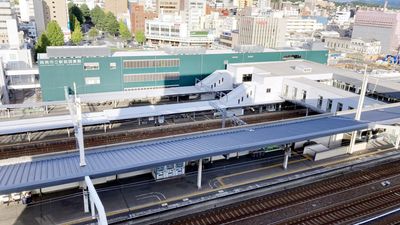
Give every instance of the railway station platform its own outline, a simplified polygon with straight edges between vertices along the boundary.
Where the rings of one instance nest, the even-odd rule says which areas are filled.
[[[316,177],[321,173],[345,168],[351,164],[391,159],[400,158],[400,152],[383,142],[371,142],[368,150],[358,152],[352,155],[345,155],[316,162],[293,151],[287,170],[282,169],[282,154],[277,152],[266,157],[256,159],[245,156],[238,158],[216,161],[211,164],[204,164],[203,177],[203,184],[201,189],[196,188],[196,167],[188,168],[188,172],[185,176],[173,179],[155,182],[148,176],[123,179],[96,186],[97,191],[106,210],[109,221],[124,218],[132,218],[185,205],[204,201],[219,197],[226,196],[243,191],[266,187],[281,184],[301,178],[310,177]],[[83,213],[83,204],[82,191],[77,189],[60,192],[45,194],[34,204],[28,206],[13,202],[8,205],[0,205],[0,224],[30,224],[34,225],[51,224],[77,224],[91,221],[90,213]]]

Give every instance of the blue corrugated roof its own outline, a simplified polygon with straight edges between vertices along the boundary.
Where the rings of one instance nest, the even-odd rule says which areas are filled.
[[[163,165],[217,155],[263,147],[268,145],[283,144],[346,132],[359,129],[364,129],[368,127],[368,121],[356,121],[349,118],[338,116],[321,116],[318,117],[259,125],[251,125],[239,128],[232,128],[219,131],[206,132],[131,144],[100,148],[86,153],[87,166],[79,168],[79,155],[75,153],[42,158],[28,162],[2,166],[0,168],[0,193],[6,193],[63,184],[83,180],[83,176],[100,177],[149,168],[152,168]]]

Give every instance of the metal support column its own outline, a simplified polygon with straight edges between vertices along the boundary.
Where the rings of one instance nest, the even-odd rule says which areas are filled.
[[[366,64],[365,68],[362,86],[360,95],[357,109],[356,111],[355,120],[359,121],[361,117],[361,114],[364,102],[366,92],[368,81],[367,69],[367,65]],[[349,154],[353,154],[354,150],[355,143],[357,132],[358,131],[353,131],[351,136],[350,145],[348,151]]]
[[[284,154],[284,159],[283,166],[284,170],[286,170],[288,166],[288,161],[291,154],[291,148],[287,145],[286,144],[284,151],[285,151]]]
[[[202,159],[199,160],[198,169],[197,184],[198,189],[201,189],[202,175]]]
[[[86,189],[86,187],[82,189],[83,193],[84,210],[85,213],[88,213],[89,211],[89,204],[88,193]]]
[[[89,197],[91,209],[92,217],[94,220],[96,217],[96,210],[97,208],[98,215],[97,220],[99,225],[108,225],[107,219],[104,207],[91,180],[89,176],[85,176],[85,182],[89,193]]]

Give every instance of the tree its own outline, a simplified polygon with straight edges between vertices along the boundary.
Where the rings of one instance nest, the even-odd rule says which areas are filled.
[[[73,17],[75,16],[78,20],[81,25],[83,22],[83,14],[79,7],[74,4],[70,2],[68,5],[69,18],[70,22],[70,26],[73,25],[74,21]]]
[[[47,46],[51,45],[50,44],[50,42],[45,33],[42,33],[37,42],[35,45],[35,52],[38,53],[45,53],[46,51]]]
[[[94,27],[93,27],[89,30],[88,35],[89,37],[94,40],[99,34],[98,30]]]
[[[119,23],[119,33],[121,38],[126,41],[130,40],[132,37],[132,35],[125,23],[121,20]]]
[[[96,25],[97,29],[102,30],[104,30],[105,24],[105,14],[103,10],[98,6],[96,6],[91,10],[90,15],[93,23]]]
[[[83,37],[83,33],[82,33],[79,21],[78,21],[76,17],[75,20],[74,25],[75,29],[72,33],[71,37],[71,41],[76,45],[80,43],[82,41]]]
[[[90,17],[90,10],[86,4],[85,3],[80,6],[80,11],[81,11],[83,16],[85,19],[85,21],[87,17]]]
[[[139,31],[135,32],[135,40],[139,43],[143,44],[144,43],[146,39],[143,31]]]
[[[119,24],[116,18],[113,13],[109,12],[106,14],[105,21],[105,25],[104,30],[110,34],[115,36],[118,32],[119,26]]]
[[[60,27],[57,22],[53,20],[48,23],[46,31],[46,35],[48,39],[51,46],[60,46],[64,45],[64,35]]]

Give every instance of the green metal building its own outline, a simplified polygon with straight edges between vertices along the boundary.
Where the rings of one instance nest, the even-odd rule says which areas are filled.
[[[40,81],[43,101],[64,100],[64,87],[68,86],[71,90],[75,81],[78,94],[119,91],[134,89],[152,88],[195,85],[196,79],[202,79],[217,70],[224,69],[228,63],[239,63],[254,62],[277,61],[295,59],[303,59],[325,64],[327,63],[328,51],[324,50],[277,50],[249,53],[242,53],[229,50],[208,50],[204,52],[188,54],[168,53],[160,51],[117,52],[111,55],[109,49],[102,47],[50,47],[46,54],[40,54],[38,58]]]

